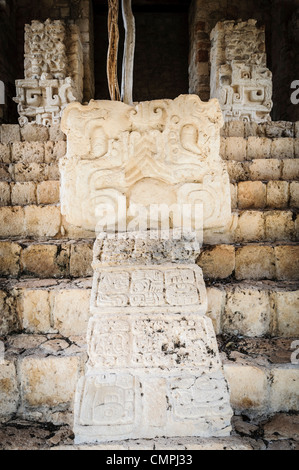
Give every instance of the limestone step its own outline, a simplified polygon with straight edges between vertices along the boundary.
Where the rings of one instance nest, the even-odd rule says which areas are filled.
[[[207,439],[197,438],[165,438],[141,440],[129,440],[104,444],[97,446],[75,446],[72,425],[56,426],[51,423],[38,423],[14,418],[7,422],[0,425],[0,450],[108,450],[116,452],[116,456],[120,456],[119,451],[126,450],[132,450],[136,451],[145,450],[153,451],[147,456],[149,462],[151,455],[156,455],[156,451],[163,450],[174,451],[175,454],[188,450],[298,450],[299,446],[299,415],[292,413],[277,413],[267,419],[250,419],[247,415],[233,417],[232,422],[233,431],[230,437],[224,438],[211,438]],[[107,455],[102,453],[103,463],[106,463]],[[193,454],[193,465],[198,456]],[[124,463],[132,462],[132,457]],[[155,463],[157,457],[153,457]]]
[[[203,270],[205,280],[213,281],[217,280],[228,281],[234,280],[238,281],[245,280],[265,280],[298,281],[299,277],[299,246],[294,242],[283,241],[268,243],[262,242],[258,243],[218,244],[214,246],[204,245],[196,262]],[[0,277],[9,277],[16,278],[25,277],[58,278],[70,277],[75,278],[92,276],[93,272],[91,266],[92,261],[94,240],[90,239],[72,240],[62,240],[34,241],[26,239],[13,241],[8,239],[0,241]],[[282,229],[288,230],[286,224]]]
[[[211,231],[205,234],[204,242],[208,244],[254,242],[265,241],[295,241],[299,239],[299,215],[296,210],[234,210],[232,216],[229,226],[223,232]],[[60,205],[36,205],[32,204],[24,206],[6,206],[0,207],[0,239],[11,238],[26,237],[37,240],[42,240],[54,238],[68,239],[95,238],[94,232],[81,229],[67,223],[64,216],[61,216]]]
[[[247,209],[276,210],[284,210],[289,208],[293,210],[298,210],[299,206],[299,181],[270,181],[266,183],[259,181],[243,181],[243,182],[231,184],[231,199],[232,209],[247,210]],[[46,180],[39,182],[30,181],[26,182],[14,182],[0,181],[0,206],[20,206],[35,205],[39,206],[60,204],[60,182],[57,180]]]
[[[89,306],[92,278],[84,278],[75,280],[67,279],[56,280],[54,279],[0,280],[0,308],[2,312],[0,327],[0,335],[21,331],[34,334],[42,334],[59,333],[67,337],[75,335],[85,335],[89,316]],[[207,314],[212,320],[217,335],[221,333],[251,337],[287,337],[299,336],[299,322],[298,318],[299,302],[299,290],[298,283],[283,281],[279,282],[267,281],[246,281],[248,282],[213,283],[207,284],[208,304]]]
[[[78,379],[83,373],[86,360],[86,348],[83,337],[73,336],[67,338],[57,334],[39,335],[20,334],[7,336],[4,340],[4,359],[0,365],[0,373],[1,421],[7,421],[14,416],[20,419],[43,422],[51,422],[56,425],[71,424],[73,417],[73,403],[75,390]],[[299,365],[294,363],[293,339],[245,339],[233,337],[219,337],[219,343],[225,375],[229,385],[231,404],[236,414],[245,414],[251,418],[266,417],[278,412],[299,412]]]

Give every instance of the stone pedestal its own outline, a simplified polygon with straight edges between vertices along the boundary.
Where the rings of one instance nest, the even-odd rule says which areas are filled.
[[[101,234],[95,243],[93,264],[94,274],[91,303],[91,317],[89,322],[87,339],[89,359],[85,376],[79,381],[75,402],[75,440],[77,444],[102,442],[114,440],[182,436],[217,437],[229,435],[232,412],[229,402],[229,393],[220,362],[216,339],[211,320],[205,316],[207,305],[206,291],[201,269],[189,261],[200,251],[195,239],[183,238],[179,241],[171,240],[171,250],[166,242],[147,232],[109,236]],[[142,252],[147,254],[147,263],[143,257]]]
[[[204,233],[223,229],[231,221],[230,188],[228,173],[219,153],[222,116],[217,99],[204,103],[195,95],[182,95],[174,100],[159,100],[130,106],[119,102],[93,101],[86,107],[74,102],[63,112],[62,129],[68,136],[67,155],[60,160],[62,212],[69,223],[99,233],[94,248],[94,275],[88,336],[88,362],[85,376],[79,381],[75,402],[75,421],[74,430],[77,444],[143,438],[195,436],[205,437],[229,435],[232,412],[229,402],[229,394],[222,370],[211,320],[205,316],[207,309],[207,296],[201,270],[195,263]]]

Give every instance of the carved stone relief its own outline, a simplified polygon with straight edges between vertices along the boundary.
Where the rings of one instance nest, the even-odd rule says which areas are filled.
[[[83,52],[78,27],[74,25],[66,26],[63,21],[58,20],[52,21],[48,19],[43,23],[39,21],[33,20],[30,25],[25,25],[25,40],[24,65],[25,79],[16,81],[17,98],[13,98],[18,105],[19,121],[21,126],[28,123],[34,123],[48,125],[60,123],[62,110],[70,103],[74,101],[82,101],[83,81]]]
[[[211,97],[218,98],[226,121],[235,120],[262,122],[270,120],[270,112],[272,108],[272,75],[266,64],[265,39],[265,28],[256,26],[256,20],[248,20],[247,22],[237,21],[239,22],[229,21],[219,22],[211,33],[212,46],[211,51]]]
[[[218,229],[228,224],[231,218],[229,179],[225,164],[219,155],[220,137],[219,131],[223,123],[220,107],[216,99],[204,104],[196,95],[182,95],[174,100],[161,100],[140,103],[133,107],[120,102],[100,101],[93,101],[86,107],[74,102],[64,111],[62,121],[62,128],[68,137],[68,149],[66,157],[60,160],[60,168],[62,183],[61,193],[62,211],[69,223],[91,230],[106,231],[127,231],[157,229],[159,214],[148,217],[151,206],[162,204],[167,208],[176,208],[160,218],[161,223],[176,228],[182,226],[182,213],[186,214],[185,205],[196,207],[203,206],[203,225],[205,229]],[[190,230],[194,228],[198,217],[192,213],[189,216]],[[107,215],[107,204],[112,209]],[[136,228],[136,216],[138,212],[138,224]]]

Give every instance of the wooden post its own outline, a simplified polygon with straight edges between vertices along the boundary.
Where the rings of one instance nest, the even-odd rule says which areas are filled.
[[[107,60],[107,72],[108,86],[111,100],[121,101],[118,81],[117,74],[117,61],[118,49],[119,37],[118,20],[119,4],[118,0],[108,0],[108,5],[109,9],[108,14],[108,30],[109,42]]]
[[[125,31],[125,39],[123,60],[122,69],[121,100],[127,104],[132,105],[133,103],[133,73],[134,63],[135,41],[135,21],[132,10],[131,4],[131,0],[122,0],[122,12]]]

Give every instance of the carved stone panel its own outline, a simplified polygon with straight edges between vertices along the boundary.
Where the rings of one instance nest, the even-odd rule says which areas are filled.
[[[128,313],[151,312],[170,312],[177,313],[179,307],[180,312],[204,314],[207,308],[207,297],[201,269],[195,265],[175,265],[149,266],[95,267],[91,302],[91,313],[97,314],[122,312],[124,307]]]
[[[176,371],[157,369],[150,373],[143,369],[130,369],[125,372],[121,369],[110,372],[99,372],[95,374],[89,374],[80,380],[75,401],[75,440],[76,444],[85,443],[92,443],[126,439],[186,436],[210,437],[215,436],[229,436],[231,429],[230,421],[232,412],[229,403],[227,386],[221,371],[199,371],[199,369],[181,369]]]
[[[248,20],[247,22],[237,21],[229,21],[219,22],[211,33],[212,48],[211,53],[211,97],[218,98],[226,121],[235,120],[262,122],[270,120],[270,112],[272,108],[272,75],[266,64],[265,39],[265,32],[264,27],[258,27],[255,20]]]
[[[223,123],[221,110],[216,99],[204,104],[196,95],[182,95],[174,100],[160,100],[140,103],[135,106],[130,106],[120,102],[100,101],[91,101],[87,107],[74,102],[63,112],[62,129],[67,134],[68,148],[66,157],[60,160],[62,211],[69,223],[92,230],[118,232],[135,231],[167,227],[178,228],[187,224],[190,230],[196,229],[196,224],[201,223],[205,229],[222,228],[230,222],[231,216],[229,179],[225,163],[219,155],[220,141],[220,129]],[[202,214],[193,210],[202,207]],[[188,215],[187,206],[193,208]]]
[[[130,368],[153,368],[157,367],[168,368],[197,367],[203,369],[212,369],[217,370],[220,366],[217,343],[212,324],[210,319],[192,314],[187,315],[181,314],[143,314],[127,315],[123,314],[114,316],[98,315],[91,318],[89,325],[87,339],[88,339],[89,369],[110,370],[121,367],[125,369]]]

